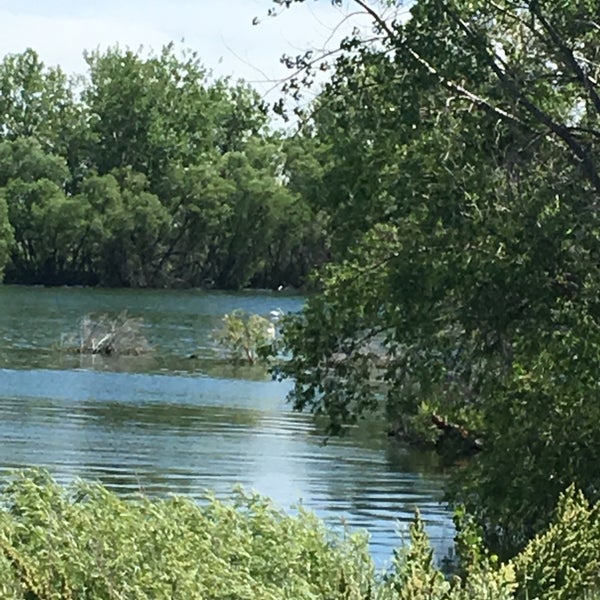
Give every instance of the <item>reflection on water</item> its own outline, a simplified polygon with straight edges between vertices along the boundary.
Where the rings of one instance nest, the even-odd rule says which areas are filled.
[[[440,502],[442,478],[430,456],[409,451],[388,440],[378,429],[325,444],[309,416],[291,412],[284,401],[289,384],[273,382],[258,370],[239,371],[219,360],[208,335],[223,313],[237,307],[265,315],[275,307],[297,311],[302,299],[266,294],[209,294],[197,292],[146,292],[0,287],[0,428],[0,472],[29,465],[46,466],[63,483],[77,477],[97,479],[123,495],[141,491],[149,494],[184,493],[200,498],[208,488],[223,497],[236,482],[270,496],[285,509],[300,501],[334,524],[343,518],[349,525],[367,528],[371,532],[373,552],[379,564],[384,564],[397,542],[397,522],[407,524],[418,506],[429,525],[429,532],[441,552],[451,544],[453,531],[447,510]],[[91,311],[118,312],[126,309],[134,316],[143,316],[158,352],[148,359],[119,362],[56,356],[51,347],[79,316]],[[192,352],[202,357],[198,360],[187,359]]]

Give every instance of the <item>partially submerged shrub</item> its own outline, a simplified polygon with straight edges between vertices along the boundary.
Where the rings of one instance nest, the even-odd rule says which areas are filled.
[[[142,330],[144,321],[140,318],[133,318],[122,312],[118,317],[111,317],[107,315],[101,315],[97,316],[87,315],[81,318],[77,331],[63,339],[63,347],[80,354],[96,354],[108,356],[115,355],[139,355],[149,352],[151,348]]]
[[[249,314],[239,308],[230,313],[223,316],[221,327],[213,332],[212,337],[218,343],[227,351],[231,359],[237,362],[246,362],[253,364],[262,359],[265,353],[261,351],[270,346],[275,338],[276,332],[275,325],[268,319],[256,314]]]

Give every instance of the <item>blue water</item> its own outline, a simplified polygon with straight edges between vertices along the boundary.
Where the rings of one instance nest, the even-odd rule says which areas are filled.
[[[225,497],[237,483],[271,497],[280,506],[289,510],[300,501],[336,528],[343,523],[370,531],[372,552],[379,566],[385,566],[399,542],[398,530],[405,531],[418,506],[440,557],[452,545],[453,529],[449,513],[441,500],[444,477],[432,456],[404,448],[389,440],[377,423],[344,439],[326,441],[309,415],[292,412],[285,402],[290,383],[273,381],[261,370],[234,368],[225,361],[209,335],[225,312],[239,307],[264,315],[274,308],[298,311],[303,299],[270,294],[216,294],[194,291],[149,291],[23,288],[6,286],[0,289],[0,476],[15,468],[35,465],[46,467],[63,483],[78,477],[99,480],[122,495],[140,491],[153,495],[183,493],[201,499],[207,489]],[[74,327],[78,318],[89,312],[117,313],[125,309],[133,316],[143,317],[148,338],[157,349],[152,357],[119,361],[67,356],[55,350],[62,335]]]

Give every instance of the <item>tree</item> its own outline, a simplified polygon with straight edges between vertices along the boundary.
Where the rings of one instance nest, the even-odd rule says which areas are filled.
[[[405,22],[385,20],[375,4],[355,0],[373,19],[377,42],[368,45],[356,37],[343,41],[333,77],[316,102],[312,123],[334,157],[325,175],[321,201],[334,226],[335,261],[321,273],[322,293],[309,301],[301,316],[287,322],[283,332],[293,357],[281,373],[295,377],[294,405],[328,415],[332,431],[339,431],[371,410],[384,410],[394,427],[409,429],[424,416],[440,413],[483,435],[485,451],[458,476],[452,499],[467,503],[496,549],[511,553],[547,523],[559,492],[574,480],[594,500],[600,493],[597,463],[600,447],[592,425],[597,421],[598,387],[592,374],[599,370],[600,229],[598,164],[599,116],[597,2],[578,1],[562,7],[545,2],[419,0]],[[296,66],[308,66],[302,56]]]
[[[50,282],[63,284],[68,268],[65,261],[78,241],[78,228],[81,222],[78,205],[65,195],[65,188],[69,175],[65,161],[60,157],[45,153],[37,140],[33,138],[18,138],[14,141],[0,142],[0,197],[7,208],[7,215],[14,232],[14,241],[7,277],[12,281],[18,275],[24,281],[31,283]]]
[[[0,216],[5,202],[15,237],[6,277],[11,282],[135,286],[194,286],[238,288],[249,285],[277,286],[302,284],[312,264],[318,259],[322,233],[302,195],[290,192],[285,182],[283,140],[269,128],[265,106],[256,92],[244,83],[212,78],[193,52],[178,51],[170,44],[157,53],[142,54],[116,47],[85,54],[89,73],[71,81],[59,69],[47,68],[33,50],[6,57],[0,64]],[[0,225],[0,272],[11,238],[9,230]]]
[[[28,49],[22,53],[6,55],[0,63],[0,121],[2,126],[0,133],[2,139],[15,140],[20,137],[34,137],[39,141],[44,150],[63,155],[67,153],[67,144],[71,140],[78,113],[74,91],[66,75],[57,67],[46,67],[34,50]]]
[[[0,280],[3,278],[5,267],[9,260],[11,248],[14,240],[13,231],[8,216],[8,211],[6,201],[0,193]]]
[[[290,230],[282,226],[291,211],[300,216],[294,222],[303,232],[311,221],[307,210],[294,210],[303,202],[299,197],[292,198],[280,178],[283,157],[278,138],[268,130],[265,108],[257,93],[245,84],[211,79],[194,53],[176,53],[172,45],[147,58],[128,50],[113,48],[104,53],[95,52],[86,55],[91,75],[82,96],[90,114],[93,145],[89,161],[100,178],[127,169],[146,178],[148,193],[155,195],[162,206],[153,255],[145,257],[146,273],[136,279],[126,275],[124,245],[111,262],[113,269],[122,270],[115,283],[132,285],[183,285],[240,288],[258,280],[271,284],[270,263],[282,263],[283,249],[273,257],[273,247],[298,247],[283,238]],[[286,272],[292,283],[301,282],[309,266],[305,265],[297,272]]]
[[[261,275],[268,285],[276,288],[283,282],[277,279],[274,262],[280,262],[286,245],[294,251],[302,246],[302,236],[310,222],[310,213],[302,210],[302,199],[290,192],[280,179],[281,167],[283,160],[280,143],[276,140],[251,139],[244,148],[224,155],[224,178],[233,183],[233,189],[228,201],[230,212],[225,239],[220,243],[221,251],[225,250],[225,260],[220,269],[220,276],[216,279],[217,287],[237,288],[246,286]]]
[[[19,138],[35,138],[44,152],[59,156],[66,160],[73,178],[68,184],[71,192],[86,167],[84,152],[89,144],[86,112],[79,100],[77,92],[79,82],[70,80],[59,67],[46,67],[34,50],[28,49],[22,53],[7,55],[0,63],[0,140],[15,141]]]
[[[101,285],[127,285],[137,287],[155,284],[153,268],[160,255],[160,242],[164,237],[170,220],[168,211],[156,196],[148,191],[148,183],[145,176],[126,167],[102,176],[94,175],[85,179],[81,186],[81,193],[75,200],[84,212],[86,225],[80,253],[81,268],[95,275]]]

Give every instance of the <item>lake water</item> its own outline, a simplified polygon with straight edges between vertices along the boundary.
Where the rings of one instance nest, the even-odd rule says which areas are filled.
[[[270,310],[298,311],[303,298],[273,293],[210,293],[199,291],[150,291],[0,286],[0,477],[16,467],[46,466],[61,483],[78,477],[98,480],[122,495],[140,491],[153,495],[184,493],[200,499],[207,489],[224,498],[236,483],[269,496],[285,510],[300,501],[336,527],[342,522],[370,531],[372,551],[378,565],[385,566],[398,542],[397,529],[404,530],[418,507],[426,521],[430,535],[440,556],[452,545],[453,529],[449,512],[441,501],[443,477],[431,455],[409,450],[388,439],[377,423],[341,440],[325,440],[308,415],[292,412],[285,400],[290,383],[271,381],[260,369],[235,367],[225,362],[209,336],[224,314],[236,308],[267,316]],[[76,330],[79,318],[89,313],[116,315],[123,311],[144,319],[144,332],[155,349],[150,356],[113,360],[56,352],[63,336]]]

